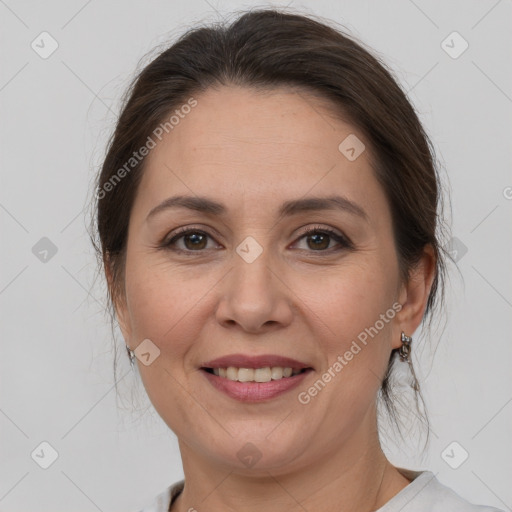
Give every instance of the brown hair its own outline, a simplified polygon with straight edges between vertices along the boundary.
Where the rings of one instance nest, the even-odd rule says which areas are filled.
[[[436,272],[424,315],[432,317],[433,307],[442,302],[445,270],[445,252],[439,239],[443,225],[441,188],[433,147],[406,95],[385,65],[359,42],[340,31],[312,18],[271,9],[246,12],[232,23],[192,29],[164,51],[140,72],[129,88],[97,182],[97,214],[96,221],[101,247],[93,240],[109,276],[109,292],[110,306],[124,297],[124,263],[130,214],[145,163],[144,158],[111,187],[106,186],[138,149],[142,147],[156,127],[167,119],[173,110],[208,88],[230,84],[262,89],[281,87],[304,88],[327,100],[345,120],[359,129],[364,136],[373,156],[373,168],[389,202],[401,276],[405,281],[428,243],[432,246],[436,259]],[[396,424],[396,416],[390,380],[392,367],[397,355],[393,349],[380,395]],[[419,390],[415,388],[416,401]]]

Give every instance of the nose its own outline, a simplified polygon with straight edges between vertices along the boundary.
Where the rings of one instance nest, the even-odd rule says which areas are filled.
[[[252,333],[264,332],[285,327],[291,323],[293,317],[292,292],[282,276],[278,264],[272,262],[265,250],[257,259],[249,263],[235,253],[234,258],[234,267],[227,275],[222,284],[221,299],[216,311],[217,322],[225,327],[239,326],[242,330]]]

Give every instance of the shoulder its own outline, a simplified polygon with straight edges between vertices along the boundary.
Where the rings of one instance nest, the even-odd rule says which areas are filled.
[[[181,492],[184,486],[184,479],[175,483],[167,488],[162,492],[156,496],[152,502],[142,510],[139,512],[168,512],[170,505]]]
[[[401,469],[399,470],[409,478],[413,478],[410,484],[403,489],[381,508],[377,512],[426,512],[430,512],[435,509],[438,512],[504,512],[502,510],[487,506],[473,504],[467,501],[454,491],[440,482],[431,471],[414,472]]]

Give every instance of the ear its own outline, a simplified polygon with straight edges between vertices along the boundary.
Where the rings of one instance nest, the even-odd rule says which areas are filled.
[[[423,255],[415,267],[411,270],[408,282],[403,284],[400,289],[399,300],[402,308],[396,316],[397,321],[396,325],[400,332],[394,334],[393,339],[393,348],[399,348],[401,345],[400,335],[402,330],[406,335],[411,336],[421,323],[432,286],[436,271],[436,260],[434,250],[430,243],[424,247]]]
[[[121,291],[118,282],[116,285],[113,274],[111,265],[107,255],[104,259],[104,266],[108,289],[114,307],[115,315],[123,336],[125,343],[131,347],[130,343],[131,335],[131,324],[129,320],[129,311],[124,293]]]

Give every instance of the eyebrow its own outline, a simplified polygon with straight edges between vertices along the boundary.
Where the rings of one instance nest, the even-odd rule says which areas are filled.
[[[291,216],[299,213],[326,210],[340,210],[361,218],[367,222],[369,221],[368,216],[362,207],[345,197],[337,195],[332,195],[327,197],[312,197],[288,201],[282,204],[279,210],[279,216]],[[201,196],[191,196],[177,195],[166,199],[151,210],[147,216],[146,220],[163,211],[174,208],[185,208],[216,216],[222,216],[227,214],[227,208],[221,203],[207,197]]]

